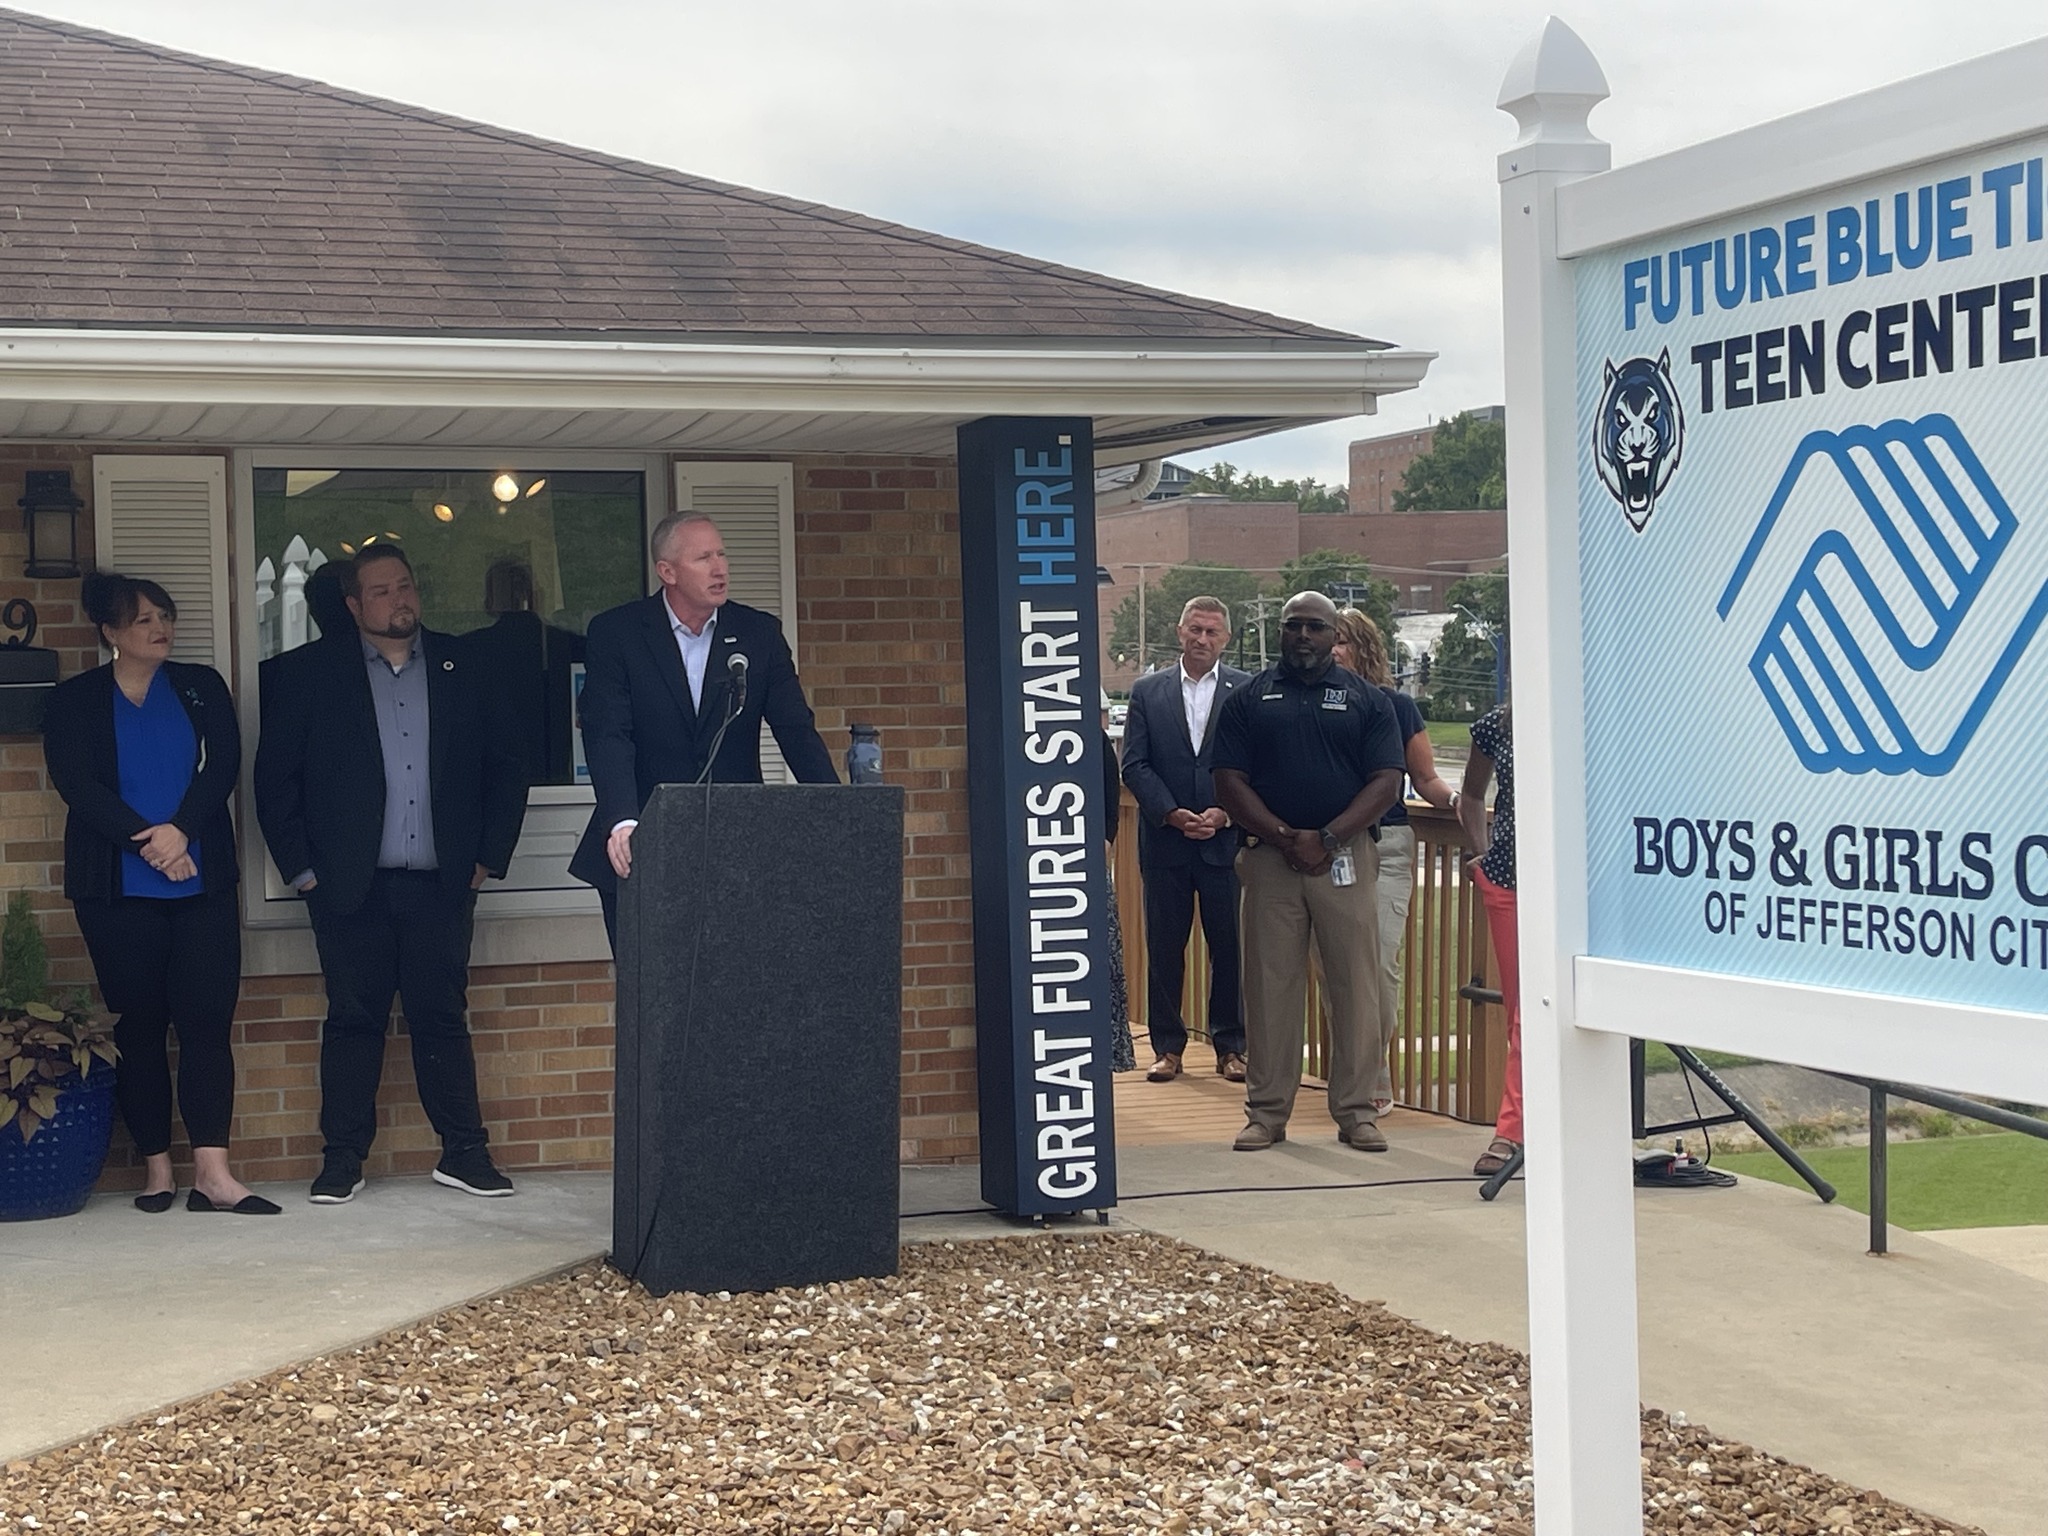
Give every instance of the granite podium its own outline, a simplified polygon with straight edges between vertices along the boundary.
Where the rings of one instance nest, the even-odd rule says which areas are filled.
[[[899,786],[714,785],[657,787],[635,832],[633,874],[619,889],[613,1263],[653,1291],[747,1291],[896,1273],[898,1234],[903,792]]]

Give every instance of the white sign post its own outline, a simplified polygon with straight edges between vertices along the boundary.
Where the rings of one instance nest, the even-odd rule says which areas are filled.
[[[1547,1536],[1629,1536],[1642,1528],[1625,1042],[1630,1034],[1936,1087],[2048,1101],[2048,807],[2034,750],[2048,675],[2048,175],[2048,41],[2034,43],[1615,171],[1586,122],[1607,84],[1585,45],[1554,17],[1511,66],[1500,97],[1522,134],[1501,160],[1525,1081],[1533,1408],[1539,1529]]]

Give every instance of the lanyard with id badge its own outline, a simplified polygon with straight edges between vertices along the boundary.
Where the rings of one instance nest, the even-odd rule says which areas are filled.
[[[1356,879],[1356,866],[1352,851],[1348,843],[1334,851],[1329,873],[1332,885],[1341,888],[1353,885]],[[1350,706],[1348,691],[1342,687],[1325,687],[1320,705],[1321,709],[1334,712],[1347,712]]]

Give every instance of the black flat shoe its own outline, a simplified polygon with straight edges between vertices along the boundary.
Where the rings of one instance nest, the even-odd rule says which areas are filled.
[[[250,1194],[232,1206],[219,1205],[195,1188],[188,1193],[187,1204],[188,1211],[200,1213],[220,1213],[250,1215],[281,1215],[281,1206],[258,1195]]]
[[[150,1214],[160,1214],[168,1211],[175,1201],[177,1193],[176,1188],[168,1190],[136,1195],[132,1201],[137,1210]]]

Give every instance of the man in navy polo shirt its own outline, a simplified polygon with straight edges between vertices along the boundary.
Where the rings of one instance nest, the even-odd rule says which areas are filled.
[[[1329,1105],[1344,1144],[1366,1151],[1387,1150],[1371,1097],[1385,1027],[1380,1008],[1376,824],[1400,794],[1404,746],[1391,705],[1382,691],[1332,662],[1338,610],[1324,594],[1305,591],[1289,599],[1281,613],[1281,661],[1232,693],[1220,714],[1214,760],[1216,800],[1248,837],[1236,864],[1243,893],[1241,925],[1248,1058],[1247,1125],[1234,1142],[1235,1150],[1260,1151],[1283,1141],[1301,1075],[1310,937],[1322,958],[1331,1034]]]

